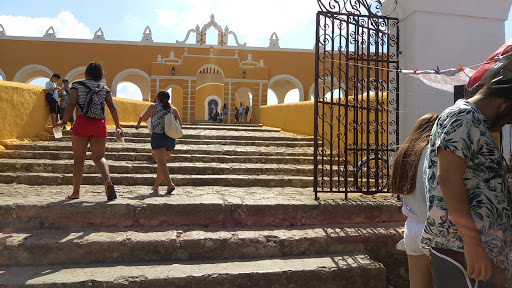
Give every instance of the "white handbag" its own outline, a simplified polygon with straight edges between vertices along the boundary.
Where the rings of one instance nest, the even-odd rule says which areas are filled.
[[[146,123],[147,123],[147,127],[149,131],[149,133],[152,133],[151,121],[151,117],[149,117]]]
[[[179,123],[175,118],[173,109],[171,112],[166,115],[164,119],[165,127],[165,131],[166,135],[172,138],[177,139],[182,137],[183,136],[183,132],[181,127]]]

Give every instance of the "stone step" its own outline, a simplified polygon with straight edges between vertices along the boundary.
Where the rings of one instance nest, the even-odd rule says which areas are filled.
[[[168,162],[188,162],[217,163],[230,163],[234,162],[242,164],[243,163],[255,163],[278,164],[300,164],[313,165],[313,157],[275,156],[261,156],[239,157],[220,155],[207,155],[195,154],[182,155],[180,151],[176,151],[169,159]],[[13,159],[45,159],[50,160],[69,159],[73,159],[73,152],[69,151],[37,151],[15,150],[0,150],[0,158]],[[106,160],[121,161],[143,161],[154,162],[152,153],[106,152]],[[91,155],[89,151],[87,154],[87,159],[91,160]]]
[[[276,259],[240,259],[229,261],[163,262],[125,263],[100,263],[76,265],[0,267],[0,286],[5,287],[97,287],[144,287],[161,288],[174,287],[178,288],[193,287],[226,288],[253,287],[294,287],[298,288],[323,287],[350,287],[354,288],[363,287],[386,287],[386,272],[383,265],[370,259],[367,255],[360,253],[321,255],[319,256],[291,257]]]
[[[184,138],[176,140],[178,145],[221,145],[244,146],[277,147],[313,147],[315,142],[309,141],[282,141],[278,140],[274,141],[263,141],[259,140],[255,141],[251,140],[227,140],[205,139],[182,139]],[[150,137],[145,138],[131,137],[124,137],[124,141],[130,143],[150,143],[151,141]],[[71,142],[71,136],[63,136],[62,138],[56,139],[52,136],[50,136],[44,140],[59,141]],[[117,142],[116,137],[107,137],[107,142]]]
[[[179,174],[194,175],[227,175],[242,175],[246,177],[251,177],[255,175],[282,175],[283,179],[289,176],[298,176],[313,177],[313,165],[270,164],[266,163],[261,164],[255,163],[236,163],[236,158],[232,159],[235,163],[215,163],[187,162],[177,162],[171,158],[172,162],[168,166],[171,175]],[[0,173],[53,173],[66,174],[73,172],[73,160],[53,160],[49,161],[46,159],[0,159]],[[155,163],[151,163],[138,161],[108,161],[109,169],[111,174],[137,174],[141,175],[148,174],[154,174],[146,176],[153,177],[157,172],[157,167]],[[86,160],[84,166],[84,174],[94,174],[98,173],[95,165],[92,160]]]
[[[219,227],[238,226],[277,226],[284,227],[304,225],[312,225],[365,224],[403,222],[405,218],[401,212],[401,203],[391,196],[377,195],[372,197],[359,194],[352,194],[349,200],[314,200],[314,194],[311,188],[283,188],[275,187],[271,189],[254,187],[190,186],[178,186],[172,195],[157,197],[149,195],[151,186],[128,186],[116,185],[118,200],[107,202],[103,185],[88,186],[84,184],[81,189],[81,198],[73,201],[63,200],[72,190],[71,181],[68,185],[36,186],[0,184],[0,229],[5,232],[10,226],[15,229],[41,227],[63,228],[68,227],[126,227],[193,226]],[[49,179],[41,183],[53,183]],[[165,186],[159,190],[164,193]],[[114,178],[114,183],[121,183]]]
[[[305,226],[285,228],[263,227],[256,229],[249,227],[212,228],[194,227],[142,227],[129,229],[125,228],[106,228],[102,227],[84,228],[20,230],[5,233],[0,255],[0,263],[6,266],[101,263],[160,261],[176,261],[238,259],[243,258],[250,259],[268,257],[285,257],[307,255],[317,255],[366,251],[371,258],[382,263],[382,254],[377,250],[394,251],[396,245],[403,237],[403,223],[388,224],[332,226]],[[396,250],[394,257],[398,261],[406,256]]]
[[[184,124],[182,127],[183,130],[198,130],[221,131],[236,131],[259,132],[280,132],[283,131],[279,128],[268,127],[258,126],[250,126],[234,124],[207,125]],[[135,124],[121,124],[123,130],[128,129],[135,129]],[[141,124],[139,131],[147,131],[147,125]]]
[[[263,132],[249,132],[227,131],[192,130],[190,131],[185,130],[183,137],[178,140],[202,139],[207,140],[224,140],[247,141],[267,141],[271,142],[276,141],[289,141],[308,142],[314,141],[314,137],[301,137],[280,133],[261,131]],[[125,135],[125,139],[130,138],[145,138],[150,139],[151,135],[148,131],[138,131],[134,129],[128,129],[124,131]],[[108,137],[114,138],[116,133],[113,129],[107,132]],[[67,137],[71,136],[71,131],[67,130],[63,132],[63,136]]]
[[[216,175],[207,175],[201,174],[197,175],[183,174],[176,174],[172,173],[171,178],[174,184],[178,186],[216,186],[239,187],[297,187],[304,188],[313,186],[313,180],[311,176],[267,175],[250,175],[246,174],[236,175],[226,175],[222,174]],[[24,172],[0,173],[0,183],[9,184],[21,184],[38,186],[41,185],[72,185],[72,169],[66,174],[42,173],[28,173]],[[128,186],[143,185],[153,185],[155,179],[156,173],[152,174],[110,174],[111,180],[115,183],[121,183]],[[82,185],[95,185],[102,183],[101,176],[97,173],[92,174],[83,174]]]
[[[179,142],[173,153],[183,155],[214,155],[237,156],[266,156],[287,157],[291,156],[296,157],[313,157],[313,149],[309,147],[274,147],[252,146],[216,145],[184,145]],[[12,150],[35,151],[72,151],[71,141],[60,142],[54,141],[41,141],[37,142],[18,144],[7,144],[6,148]],[[143,145],[135,143],[123,143],[111,142],[106,145],[106,153],[152,153],[149,143]]]

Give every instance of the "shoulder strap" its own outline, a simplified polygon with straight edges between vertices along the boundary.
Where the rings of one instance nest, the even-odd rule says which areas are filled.
[[[76,81],[75,83],[80,85],[84,87],[90,89],[88,90],[92,90],[90,86],[89,86],[83,81]]]

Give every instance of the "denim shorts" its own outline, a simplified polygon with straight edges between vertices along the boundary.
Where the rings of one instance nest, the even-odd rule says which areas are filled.
[[[172,138],[171,138],[164,133],[152,133],[151,138],[151,146],[152,150],[156,150],[158,149],[165,148],[167,152],[168,151],[173,151],[176,145],[176,140]]]

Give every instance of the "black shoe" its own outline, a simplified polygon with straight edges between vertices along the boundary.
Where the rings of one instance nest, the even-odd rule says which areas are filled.
[[[115,190],[114,185],[109,185],[107,188],[106,195],[107,193],[107,200],[110,201],[117,199],[117,196]]]

